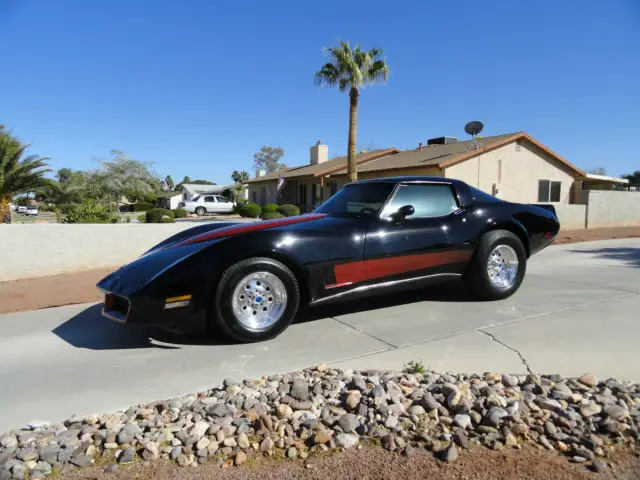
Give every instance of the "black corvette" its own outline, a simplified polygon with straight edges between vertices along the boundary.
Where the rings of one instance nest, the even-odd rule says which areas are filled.
[[[471,294],[486,300],[503,299],[513,294],[523,281],[528,257],[552,243],[559,230],[559,222],[553,206],[505,202],[457,180],[437,177],[399,177],[354,182],[347,185],[312,213],[280,219],[245,223],[208,223],[188,229],[165,240],[134,261],[103,279],[97,285],[105,294],[103,313],[106,317],[124,323],[153,325],[179,333],[190,333],[218,329],[237,341],[248,342],[273,338],[286,329],[302,306],[356,298],[368,293],[416,287],[461,276]]]

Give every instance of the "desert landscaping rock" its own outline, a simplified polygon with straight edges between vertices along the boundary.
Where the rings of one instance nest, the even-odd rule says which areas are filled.
[[[121,464],[165,458],[185,467],[213,461],[223,466],[242,465],[253,455],[269,455],[277,458],[302,459],[333,449],[353,449],[367,443],[377,444],[392,452],[409,456],[421,448],[432,451],[442,461],[455,462],[461,450],[480,444],[495,450],[531,444],[566,455],[575,462],[586,463],[591,470],[603,471],[613,450],[621,446],[632,446],[638,442],[640,414],[640,385],[609,379],[602,382],[587,374],[577,378],[562,378],[557,375],[510,375],[494,373],[472,375],[429,372],[415,374],[390,371],[344,371],[324,367],[239,382],[228,379],[220,387],[178,398],[131,407],[125,411],[84,418],[73,418],[61,423],[32,422],[23,429],[0,434],[0,458],[7,459],[0,466],[0,478],[46,477],[55,469],[88,466],[103,456]]]

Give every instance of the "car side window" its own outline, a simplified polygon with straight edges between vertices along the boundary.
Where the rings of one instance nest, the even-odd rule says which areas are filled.
[[[211,203],[215,202],[215,200],[213,196],[206,196],[204,199],[205,202],[211,202]]]
[[[217,202],[222,202],[222,203],[226,202],[225,198],[221,196],[217,196],[215,197]]]
[[[407,205],[413,205],[415,213],[407,218],[408,220],[416,218],[435,217],[447,215],[457,210],[459,206],[450,185],[434,184],[404,184],[399,186],[393,198],[385,207],[380,218],[387,219],[401,207]]]

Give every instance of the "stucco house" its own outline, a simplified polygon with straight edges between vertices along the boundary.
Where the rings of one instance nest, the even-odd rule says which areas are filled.
[[[454,137],[440,137],[429,139],[425,145],[419,144],[417,148],[404,150],[390,148],[357,154],[358,179],[364,179],[405,175],[419,175],[440,176],[460,179],[486,192],[506,200],[527,203],[553,203],[564,204],[579,203],[580,193],[594,178],[525,132],[518,132],[468,140],[460,141]],[[310,159],[307,164],[257,176],[249,181],[249,201],[264,205],[268,203],[296,203],[303,212],[308,212],[326,200],[348,181],[346,162],[346,157],[328,159],[328,146],[320,142],[310,147]],[[598,177],[598,182],[615,182],[621,179]],[[284,179],[284,184],[279,193],[277,187]]]

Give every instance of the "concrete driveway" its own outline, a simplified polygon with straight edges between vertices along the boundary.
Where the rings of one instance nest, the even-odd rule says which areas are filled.
[[[640,238],[549,247],[531,260],[521,291],[506,301],[488,303],[471,301],[459,295],[454,284],[394,297],[382,297],[312,311],[275,340],[253,345],[234,345],[166,336],[150,330],[125,327],[101,318],[100,305],[88,304],[0,316],[0,432],[19,427],[34,419],[57,421],[67,417],[117,409],[138,403],[205,389],[229,377],[240,379],[327,363],[346,368],[367,368],[400,369],[408,360],[419,360],[432,369],[465,372],[501,371],[511,373],[528,372],[578,375],[589,371],[601,376],[640,381],[640,294]]]

